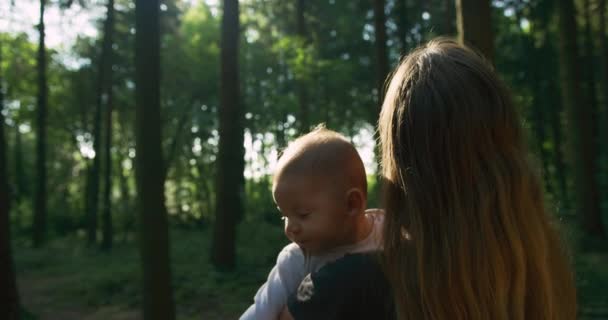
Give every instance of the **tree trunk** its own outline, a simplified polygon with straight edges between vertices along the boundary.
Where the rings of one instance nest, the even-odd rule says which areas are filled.
[[[206,177],[211,175],[207,169],[205,164],[197,160],[196,167],[198,175],[197,188],[200,192],[197,192],[199,202],[204,203],[206,207],[201,206],[201,219],[212,216],[215,204],[212,199],[215,198],[214,190],[212,190],[213,186]]]
[[[298,100],[300,111],[299,119],[300,125],[300,129],[299,127],[300,134],[306,134],[310,129],[310,117],[307,86],[308,88],[307,80],[302,79],[302,74],[297,82]],[[305,4],[308,0],[297,0],[297,10],[296,14],[297,28],[297,36],[301,39],[304,46],[308,45],[310,42],[306,29],[305,18]]]
[[[490,0],[456,0],[458,38],[460,43],[469,45],[478,50],[485,56],[488,61],[493,62],[494,58],[494,51],[493,36],[491,20],[491,15]]]
[[[553,155],[553,161],[556,171],[556,176],[561,199],[563,203],[562,207],[565,209],[571,207],[569,201],[570,197],[570,193],[568,192],[566,180],[567,172],[566,173],[567,168],[564,160],[567,153],[564,146],[564,138],[563,115],[563,111],[564,106],[563,102],[558,99],[554,99],[555,103],[556,109],[552,111],[549,118],[551,134],[553,136],[555,148]],[[555,85],[551,85],[552,90],[548,91],[554,93],[560,91]]]
[[[184,213],[181,206],[182,199],[181,195],[182,187],[181,183],[182,173],[181,167],[179,162],[177,162],[173,169],[173,173],[171,181],[174,186],[173,190],[173,198],[174,204],[173,208],[174,212],[171,213],[173,216],[178,218],[177,220],[181,222],[183,217]]]
[[[564,123],[564,103],[556,92],[560,92],[559,84],[554,81],[548,81],[543,96],[541,96],[545,103],[549,105],[547,114],[549,125],[547,134],[553,139],[554,149],[550,159],[555,167],[555,174],[556,184],[554,192],[557,196],[558,201],[561,202],[560,207],[567,212],[569,207],[571,207],[570,196],[567,186],[566,178],[568,174],[565,160],[567,154],[564,141],[565,132]],[[545,57],[555,53],[548,46],[547,39],[541,49],[540,55]],[[553,68],[556,66],[543,63],[539,68],[542,70],[546,68]],[[542,31],[544,25],[539,27]]]
[[[10,207],[11,203],[7,167],[7,142],[4,133],[4,128],[5,120],[2,112],[4,105],[2,70],[0,69],[0,279],[0,286],[2,293],[0,296],[2,303],[0,303],[0,318],[10,320],[16,320],[21,318],[20,313],[20,305],[16,282],[16,278],[12,254],[10,230]],[[0,55],[3,50],[0,47]],[[0,56],[0,67],[2,66],[1,60]]]
[[[216,208],[211,257],[213,265],[220,269],[233,269],[235,265],[236,218],[243,209],[242,200],[243,185],[242,180],[244,162],[238,158],[243,157],[242,151],[243,145],[243,113],[241,109],[239,95],[238,53],[239,33],[239,7],[238,0],[224,0],[221,39],[220,109],[219,114],[219,148],[217,162],[216,188],[217,192]]]
[[[102,56],[105,55],[106,59],[101,58],[105,64],[99,67],[105,69],[104,74],[107,74],[107,81],[104,81],[105,93],[107,97],[106,106],[105,148],[105,167],[103,201],[103,218],[102,241],[101,248],[106,251],[111,249],[113,237],[111,195],[112,185],[111,181],[112,165],[111,149],[112,143],[112,118],[113,98],[112,77],[113,55],[112,49],[114,26],[114,0],[108,0],[107,7],[107,16],[104,28],[104,35],[102,52]]]
[[[129,180],[131,180],[132,170],[125,170],[123,164],[127,158],[131,160],[128,155],[128,144],[122,144],[123,152],[118,152],[117,163],[116,167],[118,171],[121,205],[121,214],[125,216],[124,221],[122,242],[127,242],[129,234],[133,232],[137,221],[137,214],[133,211],[134,206],[130,188]],[[125,114],[127,110],[123,109],[122,112],[117,114],[118,116],[119,131],[118,132],[119,136],[124,137],[128,136],[128,132],[127,123],[129,120]]]
[[[525,36],[521,38],[521,53],[528,52],[531,56],[524,61],[523,69],[530,70],[532,95],[531,112],[531,126],[536,139],[545,191],[550,194],[557,196],[554,192],[549,169],[550,165],[550,155],[544,144],[548,139],[547,130],[545,124],[546,112],[552,104],[547,102],[549,94],[547,90],[547,82],[542,79],[547,77],[543,72],[543,66],[541,61],[545,61],[544,57],[544,53],[547,49],[547,42],[543,41],[540,47],[535,47],[534,38],[529,36]],[[521,11],[515,10],[516,21],[522,21],[523,17]],[[544,23],[535,24],[541,31],[542,25],[544,28]]]
[[[101,249],[107,251],[111,249],[113,244],[113,238],[112,207],[111,190],[112,192],[112,161],[111,150],[112,136],[111,132],[112,124],[112,93],[108,93],[107,116],[105,140],[106,140],[105,161],[104,187],[103,198],[103,215],[102,240]]]
[[[380,111],[384,94],[384,86],[386,78],[389,72],[388,58],[386,40],[387,40],[386,31],[385,2],[384,0],[372,0],[373,2],[374,21],[375,39],[375,46],[377,74],[377,108],[373,114],[371,120],[374,125],[376,122]]]
[[[602,92],[603,103],[600,104],[601,108],[598,119],[600,124],[599,129],[599,141],[604,143],[600,143],[600,150],[597,152],[604,157],[600,159],[600,163],[605,165],[599,169],[607,170],[608,168],[605,164],[608,163],[608,149],[605,142],[608,141],[608,42],[606,38],[606,22],[605,18],[606,8],[606,0],[599,0],[598,7],[599,25],[600,58],[600,92]],[[604,174],[599,176],[604,177],[603,184],[603,189],[600,189],[603,196],[600,196],[600,198],[606,199],[608,191],[608,172],[604,171]]]
[[[108,84],[109,72],[111,72],[110,60],[112,40],[111,41],[112,33],[110,24],[113,19],[113,8],[110,13],[109,5],[114,3],[108,2],[108,9],[106,21],[104,24],[104,35],[100,57],[98,65],[97,92],[94,118],[93,141],[93,146],[95,153],[88,183],[92,184],[86,189],[90,190],[87,208],[88,220],[87,225],[88,245],[95,245],[97,238],[97,230],[100,190],[101,158],[101,147],[102,110],[104,105],[108,106]]]
[[[165,205],[164,184],[162,177],[163,163],[161,143],[160,94],[160,29],[159,24],[160,4],[159,0],[136,0],[135,70],[136,90],[136,165],[137,199],[140,228],[140,240],[143,275],[143,319],[174,320],[175,311],[172,293],[169,248],[168,218]]]
[[[99,187],[100,155],[101,157],[100,148],[100,138],[101,112],[96,106],[94,121],[93,140],[94,138],[93,146],[95,153],[94,158],[93,158],[88,170],[87,181],[87,201],[86,205],[87,223],[87,245],[95,245],[97,238],[97,216],[98,209]]]
[[[180,117],[176,126],[175,132],[172,139],[168,149],[168,153],[164,162],[163,177],[163,181],[165,181],[172,164],[178,155],[178,148],[180,145],[181,136],[184,130],[184,129],[191,119],[191,110],[193,110],[189,108],[184,111]]]
[[[123,236],[122,242],[126,242],[127,239],[130,232],[132,232],[132,228],[136,219],[131,209],[131,201],[128,182],[128,178],[125,173],[122,165],[124,157],[118,156],[117,163],[116,167],[118,171],[118,175],[119,181],[121,210],[120,214],[127,216],[124,219],[125,222]]]
[[[21,134],[19,130],[19,124],[15,122],[14,135],[14,154],[15,184],[15,193],[13,198],[15,202],[19,202],[23,197],[27,196],[27,182],[25,179],[25,175],[23,153],[23,146]]]
[[[96,223],[96,219],[92,219],[91,213],[92,211],[91,207],[93,202],[92,197],[94,192],[93,187],[93,165],[90,160],[86,167],[85,190],[85,198],[84,196],[85,204],[84,202],[85,214],[84,224],[87,231],[87,245],[94,244],[96,239],[96,225],[92,225],[95,221]]]
[[[597,86],[594,74],[594,47],[591,27],[590,4],[590,0],[584,0],[583,6],[584,14],[584,23],[585,33],[584,41],[586,61],[585,65],[586,69],[587,95],[588,107],[592,116],[589,119],[590,123],[591,155],[592,161],[591,165],[592,175],[591,175],[593,187],[595,190],[592,194],[594,203],[597,203],[598,208],[595,212],[598,217],[591,217],[587,220],[600,224],[596,227],[601,235],[605,237],[605,230],[602,221],[601,215],[600,181],[598,177],[600,176],[599,155],[599,125],[598,120],[600,116],[599,114],[597,96]]]
[[[589,107],[591,111],[593,119],[598,119],[598,113],[597,90],[594,74],[593,62],[594,60],[594,47],[591,27],[590,6],[590,0],[584,0],[583,8],[584,12],[584,23],[585,33],[584,42],[586,61],[585,65],[586,69],[587,95]],[[592,137],[598,137],[597,131],[598,127],[596,121],[592,121]],[[597,158],[597,150],[594,150],[596,154]]]
[[[407,4],[407,0],[398,0],[395,4],[395,10],[397,14],[396,20],[397,28],[397,33],[401,49],[401,55],[407,54],[408,50],[407,39],[407,35],[409,31],[407,12],[408,12]]]
[[[538,150],[542,167],[542,174],[546,191],[555,195],[550,182],[549,167],[549,155],[547,151],[544,147],[544,143],[547,139],[547,135],[546,131],[545,122],[546,117],[544,113],[547,104],[544,98],[547,93],[545,84],[542,80],[543,76],[542,68],[538,62],[542,60],[542,56],[543,48],[534,48],[533,39],[526,37],[523,39],[524,43],[523,52],[530,52],[533,56],[527,60],[526,68],[531,71],[531,78],[533,95],[532,98],[532,110],[531,119],[532,125],[536,138]],[[544,42],[542,46],[547,46]]]
[[[590,236],[603,237],[604,231],[600,220],[597,185],[594,176],[595,161],[594,144],[592,133],[592,115],[589,106],[584,103],[581,85],[581,76],[579,72],[580,61],[578,55],[575,10],[572,0],[563,0],[558,2],[559,32],[560,70],[562,89],[562,94],[568,121],[568,130],[570,134],[568,153],[573,175],[576,204],[576,212],[579,216],[584,232]]]
[[[384,96],[385,82],[389,72],[388,55],[386,41],[387,40],[386,31],[385,0],[372,0],[373,3],[375,39],[376,71],[377,83],[376,87],[377,93],[377,106],[370,118],[370,122],[373,126],[377,122],[382,105]],[[376,163],[380,163],[380,145],[376,143],[375,150]],[[377,181],[381,181],[382,178],[379,169],[376,173],[376,177]],[[378,132],[375,132],[374,140],[379,141]]]
[[[46,69],[45,35],[44,14],[46,0],[40,0],[40,15],[38,28],[39,30],[39,43],[37,60],[38,74],[38,89],[37,102],[38,106],[37,115],[37,142],[36,149],[37,159],[36,163],[37,173],[37,189],[36,189],[33,230],[33,246],[38,247],[43,245],[46,239],[47,201],[47,193],[46,182],[47,178],[46,163],[46,131],[48,90],[47,86]]]
[[[454,10],[454,7],[453,0],[445,0],[443,1],[444,9],[444,18],[443,16],[444,23],[442,33],[446,36],[451,36],[455,34],[454,20],[455,20],[453,8]]]
[[[15,206],[13,210],[15,210],[15,214],[17,217],[16,224],[16,228],[18,231],[25,227],[23,212],[21,212],[20,205],[25,198],[29,196],[28,186],[28,182],[26,178],[26,172],[24,168],[23,150],[22,143],[21,134],[19,131],[19,124],[15,123],[14,161],[15,169],[15,193],[13,198]]]
[[[137,219],[132,209],[131,198],[131,194],[129,190],[129,179],[122,164],[128,156],[126,158],[122,152],[117,152],[118,156],[116,158],[116,168],[118,176],[118,183],[120,190],[120,214],[125,216],[124,219],[125,222],[123,228],[122,238],[122,242],[126,242],[129,235],[133,230],[133,226],[135,225],[135,220]]]

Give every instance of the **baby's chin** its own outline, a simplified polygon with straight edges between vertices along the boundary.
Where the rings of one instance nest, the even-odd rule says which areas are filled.
[[[306,242],[300,242],[294,241],[302,251],[304,251],[308,253],[310,253],[311,249],[309,245],[308,246]]]
[[[300,242],[294,241],[302,251],[305,255],[312,255],[318,250],[315,250],[314,246],[310,246],[312,245],[308,242]]]
[[[322,255],[328,251],[327,249],[322,247],[316,246],[309,242],[300,242],[302,243],[295,242],[305,255],[311,256],[315,256]]]

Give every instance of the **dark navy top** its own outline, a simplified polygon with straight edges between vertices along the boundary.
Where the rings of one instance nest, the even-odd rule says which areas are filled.
[[[358,254],[350,254],[332,263],[326,265],[316,272],[305,277],[298,288],[297,293],[288,298],[288,309],[295,320],[377,319],[382,320],[396,319],[390,287],[379,263],[379,257],[377,253],[360,253]]]

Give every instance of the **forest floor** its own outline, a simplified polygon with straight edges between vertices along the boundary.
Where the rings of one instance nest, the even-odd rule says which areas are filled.
[[[140,258],[138,248],[133,240],[116,244],[110,253],[101,252],[96,248],[87,248],[84,244],[85,238],[75,236],[52,241],[43,249],[33,249],[16,239],[14,254],[21,300],[27,314],[25,319],[50,320],[119,320],[142,319],[140,307],[142,298],[140,290],[141,278]],[[218,272],[208,263],[211,229],[196,230],[171,227],[171,260],[173,293],[178,320],[203,319],[216,320],[237,319],[253,300],[254,295],[273,265],[280,248],[286,244],[281,227],[262,223],[248,224],[247,229],[239,228],[236,269],[231,272]]]
[[[577,292],[579,319],[593,320],[608,319],[608,252],[589,252],[576,255],[576,270]]]
[[[75,236],[52,241],[43,249],[33,249],[16,239],[14,254],[21,300],[28,315],[26,319],[49,320],[120,320],[141,319],[141,268],[138,248],[133,240],[117,243],[110,253],[101,252],[96,248],[86,248],[84,237]],[[258,222],[240,224],[237,251],[237,268],[231,272],[217,272],[209,263],[210,227],[200,230],[171,228],[171,249],[174,296],[178,320],[203,319],[237,319],[250,303],[257,289],[264,281],[275,260],[279,249],[286,243],[280,226]],[[589,320],[608,319],[608,251],[597,251],[574,254],[575,259],[580,319]]]

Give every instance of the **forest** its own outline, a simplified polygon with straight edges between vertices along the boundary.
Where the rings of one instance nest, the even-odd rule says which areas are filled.
[[[607,0],[59,0],[0,0],[0,275],[0,319],[235,319],[250,305],[258,287],[264,282],[281,248],[289,243],[271,194],[272,174],[279,153],[291,141],[320,123],[347,136],[359,150],[367,169],[371,207],[379,207],[375,129],[387,78],[403,56],[427,40],[442,36],[458,39],[483,53],[511,89],[525,130],[528,146],[542,176],[546,201],[575,267],[579,319],[608,319],[608,39]]]

